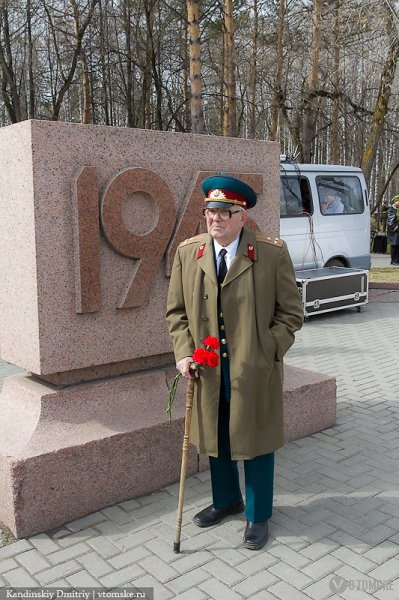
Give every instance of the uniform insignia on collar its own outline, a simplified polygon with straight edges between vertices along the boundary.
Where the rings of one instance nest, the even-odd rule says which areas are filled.
[[[247,255],[249,259],[253,261],[255,257],[255,254],[254,245],[250,243],[248,243],[247,246]]]
[[[199,246],[197,253],[196,258],[197,259],[201,258],[204,253],[206,245],[207,244],[203,243]]]

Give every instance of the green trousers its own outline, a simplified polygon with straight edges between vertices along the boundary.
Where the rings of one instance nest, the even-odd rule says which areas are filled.
[[[229,432],[229,414],[230,402],[226,395],[225,386],[222,380],[219,409],[218,447],[219,457],[209,457],[211,473],[213,503],[214,507],[219,509],[228,507],[237,503],[242,500],[237,461],[231,459]],[[246,518],[253,522],[263,521],[269,519],[272,513],[274,473],[274,453],[270,453],[244,461],[245,482]]]
[[[221,365],[221,384],[219,404],[218,449],[218,457],[209,457],[210,463],[213,500],[214,507],[218,509],[225,508],[238,503],[242,500],[237,462],[231,459],[229,432],[230,398],[231,393],[228,348],[225,336],[225,329],[221,301],[219,292],[218,303],[218,319]],[[244,461],[246,508],[246,518],[253,522],[265,521],[270,518],[272,513],[274,470],[274,453],[269,453]]]

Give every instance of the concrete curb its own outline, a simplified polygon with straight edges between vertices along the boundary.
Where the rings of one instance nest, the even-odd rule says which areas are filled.
[[[369,288],[372,289],[384,289],[399,290],[399,282],[369,282]]]

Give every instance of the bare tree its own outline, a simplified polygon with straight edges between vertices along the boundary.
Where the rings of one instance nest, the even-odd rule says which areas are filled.
[[[132,24],[132,19],[131,2],[122,2],[123,22],[123,29],[125,36],[125,70],[122,69],[122,73],[125,74],[124,81],[126,93],[127,127],[134,127],[136,122],[135,118],[134,109],[134,55],[132,35],[133,31]]]
[[[312,41],[310,61],[310,71],[304,99],[304,111],[302,137],[302,157],[304,162],[311,162],[312,156],[312,143],[316,135],[315,131],[316,125],[317,98],[316,91],[318,87],[319,77],[319,66],[321,35],[321,25],[323,0],[314,0],[314,5],[312,17]]]
[[[23,108],[20,94],[17,83],[17,79],[14,67],[12,40],[10,31],[8,2],[1,2],[0,7],[0,32],[1,36],[0,47],[0,64],[2,72],[2,97],[9,116],[12,123],[16,123],[26,118],[26,113]]]
[[[249,120],[248,126],[249,138],[256,138],[256,116],[257,80],[257,63],[258,47],[259,27],[259,23],[258,0],[253,0],[253,16],[254,14],[253,23],[252,46],[250,69],[249,96],[248,122]]]
[[[193,133],[197,133],[202,134],[206,133],[206,129],[203,112],[202,97],[201,63],[200,42],[199,17],[199,2],[196,0],[187,0],[188,35],[189,51],[190,77],[191,101],[191,121]]]
[[[399,93],[396,83],[398,75],[397,4],[389,0],[132,0],[0,0],[0,126],[29,118],[69,120],[111,125],[183,131],[207,132],[214,134],[238,135],[277,140],[283,152],[293,154],[298,161],[342,162],[346,164],[362,165],[368,179],[372,208],[399,189],[398,149],[399,143]]]
[[[157,51],[154,27],[156,0],[144,0],[144,8],[147,28],[148,50],[148,63],[151,67],[151,74],[155,89],[156,102],[155,106],[156,124],[156,128],[160,130],[164,128],[163,124],[162,101],[162,80],[159,65],[157,59]]]
[[[83,48],[82,49],[80,55],[81,66],[82,70],[82,93],[83,97],[82,118],[82,123],[87,124],[91,123],[91,107],[90,84],[90,78],[89,67],[87,57],[85,52]]]
[[[58,120],[63,101],[65,96],[73,82],[77,67],[78,61],[82,54],[83,37],[93,17],[95,8],[100,0],[89,0],[85,13],[81,12],[77,0],[69,0],[72,16],[66,12],[54,7],[50,8],[46,0],[42,0],[43,6],[47,16],[53,44],[57,65],[61,79],[59,88],[53,90],[53,111],[51,117],[52,120]],[[71,55],[71,59],[66,68],[62,56],[64,48],[61,48],[61,43],[70,45]],[[69,28],[68,17],[72,18],[73,27]]]
[[[34,71],[34,51],[33,47],[32,24],[32,4],[31,0],[27,0],[26,5],[27,32],[28,54],[28,71],[29,93],[29,107],[28,114],[31,119],[35,119],[35,94]]]
[[[286,0],[279,0],[279,7],[277,29],[277,56],[276,71],[272,104],[271,123],[269,140],[276,140],[277,136],[280,110],[283,102],[282,82],[283,68],[283,59],[284,37],[285,26],[286,4]]]
[[[223,83],[223,135],[228,136],[237,136],[237,117],[236,94],[236,78],[235,73],[236,65],[235,58],[234,35],[233,0],[223,0],[223,16],[224,20],[223,39],[224,44]]]
[[[362,156],[361,167],[363,171],[367,182],[369,182],[373,165],[375,158],[379,141],[383,128],[385,119],[388,112],[388,107],[390,96],[399,58],[399,39],[397,25],[398,16],[394,11],[394,7],[383,2],[383,9],[386,14],[387,30],[388,30],[390,43],[381,75],[379,89],[372,117],[370,129]]]
[[[334,5],[333,47],[334,56],[333,63],[333,72],[332,76],[335,95],[333,99],[332,125],[331,146],[331,155],[332,163],[335,164],[339,162],[339,117],[340,97],[339,93],[340,87],[340,24],[339,20],[340,14],[340,4],[341,0],[335,0]]]

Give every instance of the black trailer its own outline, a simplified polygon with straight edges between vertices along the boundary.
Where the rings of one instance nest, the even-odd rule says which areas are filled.
[[[296,281],[301,295],[304,314],[306,319],[313,315],[323,313],[330,312],[353,307],[357,307],[358,312],[368,301],[368,277],[369,273],[367,270],[339,267],[326,267],[324,268],[296,271]]]

